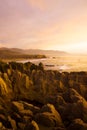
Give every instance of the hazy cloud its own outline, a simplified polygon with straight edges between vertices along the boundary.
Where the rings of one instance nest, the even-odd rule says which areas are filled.
[[[5,45],[11,47],[32,48],[53,49],[59,49],[64,46],[66,46],[70,44],[87,43],[87,0],[60,0],[0,0],[0,38],[2,41],[1,45]]]
[[[45,6],[46,8],[46,4],[45,0],[27,0],[27,1],[33,8],[37,8],[41,10],[44,10]]]

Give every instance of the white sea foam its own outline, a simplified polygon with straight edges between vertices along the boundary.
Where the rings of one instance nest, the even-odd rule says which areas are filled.
[[[38,64],[41,62],[42,62],[45,68],[45,69],[49,69],[63,71],[87,71],[87,56],[60,56],[58,57],[53,58],[51,57],[52,58],[37,59],[32,59],[25,61],[20,61],[23,62],[28,62],[29,61],[33,63]]]

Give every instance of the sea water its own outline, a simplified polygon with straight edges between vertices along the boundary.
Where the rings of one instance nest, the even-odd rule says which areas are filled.
[[[74,71],[87,71],[87,56],[77,56],[73,55],[75,56],[64,56],[52,57],[41,59],[35,59],[25,60],[21,62],[31,62],[35,64],[39,64],[41,61],[43,64],[45,69],[56,70],[61,71],[65,71],[69,72]]]

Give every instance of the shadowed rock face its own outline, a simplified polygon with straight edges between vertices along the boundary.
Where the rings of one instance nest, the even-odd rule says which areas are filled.
[[[76,72],[68,73],[66,72],[62,73],[57,72],[59,71],[44,70],[43,66],[42,64],[38,65],[38,66],[31,63],[24,63],[26,64],[12,62],[8,64],[0,62],[0,67],[0,130],[26,130],[30,129],[31,130],[87,130],[87,72]]]
[[[73,124],[69,124],[71,125],[66,129],[69,130],[87,130],[87,124],[85,123],[80,119],[76,119],[71,123]]]
[[[37,122],[41,123],[43,125],[51,127],[59,126],[63,126],[62,120],[60,114],[56,111],[55,107],[51,104],[46,104],[48,105],[44,105],[40,111],[40,113],[35,116],[37,117],[35,117]]]
[[[38,124],[34,121],[32,119],[31,123],[27,123],[24,129],[25,130],[39,130]]]

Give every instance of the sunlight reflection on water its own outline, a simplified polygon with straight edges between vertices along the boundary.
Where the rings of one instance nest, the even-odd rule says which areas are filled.
[[[46,70],[47,69],[55,70],[64,71],[69,71],[67,72],[72,71],[87,71],[87,56],[61,56],[57,57],[54,57],[56,58],[52,57],[43,59],[39,59],[25,60],[20,62],[28,62],[29,61],[33,63],[38,64],[41,62],[42,62]]]

